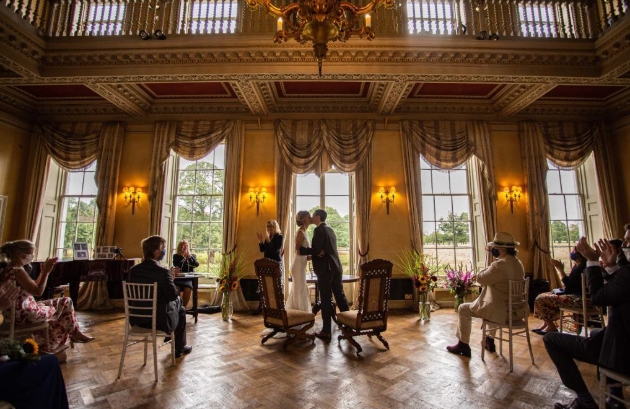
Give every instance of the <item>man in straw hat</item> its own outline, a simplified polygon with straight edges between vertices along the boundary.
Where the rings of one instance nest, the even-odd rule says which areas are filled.
[[[524,280],[524,269],[522,264],[516,256],[517,252],[516,248],[520,243],[516,242],[511,234],[506,232],[497,232],[493,241],[487,244],[486,249],[496,259],[492,264],[477,275],[477,281],[483,288],[478,298],[471,303],[461,304],[458,310],[458,324],[456,334],[459,340],[457,344],[446,347],[449,352],[471,358],[470,338],[472,318],[477,317],[500,323],[507,322],[507,307],[509,288],[509,280]],[[494,338],[486,337],[486,349],[491,352],[495,352]]]

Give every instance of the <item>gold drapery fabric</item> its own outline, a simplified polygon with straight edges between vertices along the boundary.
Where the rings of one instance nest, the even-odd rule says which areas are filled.
[[[186,160],[197,160],[203,158],[225,140],[227,150],[224,199],[223,244],[222,250],[224,254],[233,250],[236,243],[236,235],[241,184],[244,131],[242,121],[221,121],[161,122],[156,123],[154,134],[155,143],[152,155],[150,189],[150,235],[159,234],[161,225],[165,177],[165,167],[171,149]],[[233,296],[234,310],[247,310],[248,306],[240,287]],[[221,305],[222,294],[216,292],[212,305]]]
[[[583,164],[592,152],[594,156],[597,181],[598,181],[604,234],[609,238],[621,237],[622,231],[622,226],[619,219],[619,213],[616,188],[614,190],[612,167],[606,164],[611,156],[606,156],[610,153],[609,139],[606,135],[604,123],[595,122],[540,122],[540,129],[545,145],[545,149],[547,156],[560,167],[573,169]]]
[[[528,232],[528,247],[533,256],[533,273],[534,279],[540,279],[549,280],[551,288],[556,288],[561,284],[552,266],[549,262],[549,237],[549,219],[550,221],[546,179],[548,168],[545,150],[545,145],[539,123],[527,121],[519,123],[519,129],[521,148],[525,170],[525,186],[527,186],[527,195],[528,203],[527,210]]]
[[[277,220],[283,230],[288,232],[291,196],[293,189],[293,174],[313,173],[320,175],[333,165],[343,172],[355,172],[355,185],[357,240],[359,252],[364,255],[357,258],[360,263],[368,259],[372,180],[372,144],[375,120],[279,120],[275,120],[276,152],[276,176]],[[358,274],[358,265],[353,274]]]
[[[24,197],[25,203],[22,218],[23,222],[20,226],[19,236],[28,239],[34,243],[36,243],[40,225],[43,208],[45,187],[47,183],[50,166],[50,159],[47,152],[42,143],[40,138],[36,133],[31,136],[30,154],[27,172],[27,180],[30,182],[26,184]]]

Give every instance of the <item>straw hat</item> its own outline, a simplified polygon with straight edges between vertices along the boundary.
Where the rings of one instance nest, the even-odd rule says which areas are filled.
[[[494,237],[493,241],[486,244],[488,247],[507,248],[513,248],[521,244],[515,241],[513,235],[507,232],[497,232]]]

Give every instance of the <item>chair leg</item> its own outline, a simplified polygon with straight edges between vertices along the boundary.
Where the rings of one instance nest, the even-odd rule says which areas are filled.
[[[153,357],[154,365],[154,370],[155,380],[157,383],[158,379],[158,374],[157,355],[157,337],[154,335],[152,338]],[[174,344],[174,339],[173,342]]]
[[[535,365],[534,357],[530,339],[530,335],[529,326],[527,325],[525,326],[526,332],[526,337],[528,345],[530,357],[531,359],[532,365]]]
[[[148,337],[145,337],[143,341],[144,343],[144,362],[143,366],[146,366],[147,360],[147,355],[148,341]]]
[[[485,356],[486,336],[487,330],[487,326],[485,320],[483,320],[482,327],[482,335],[481,354],[481,360],[484,361]]]
[[[128,334],[126,331],[125,336],[123,347],[120,364],[118,374],[117,379],[120,379],[124,362],[125,357],[128,343]]]
[[[376,337],[381,341],[388,351],[390,349],[389,346],[388,342],[384,339],[380,333],[375,333]]]
[[[513,372],[513,340],[512,327],[508,329],[509,354],[510,372]]]
[[[278,333],[278,331],[274,329],[273,331],[262,338],[261,343],[262,344],[263,344],[269,339]]]
[[[171,350],[172,366],[175,366],[175,349],[174,342],[175,338],[174,333],[173,331],[171,334],[171,341],[172,339],[171,346]]]

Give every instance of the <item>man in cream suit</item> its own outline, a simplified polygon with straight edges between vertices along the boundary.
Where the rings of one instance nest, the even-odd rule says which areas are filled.
[[[522,264],[516,256],[517,252],[515,247],[519,244],[509,232],[497,232],[492,242],[488,243],[486,248],[496,260],[492,264],[477,275],[477,281],[483,288],[478,298],[471,303],[463,303],[458,310],[458,324],[456,334],[459,340],[458,344],[446,347],[449,352],[471,358],[470,339],[472,318],[477,317],[500,323],[508,322],[507,307],[509,291],[509,280],[524,280],[524,269]],[[494,338],[487,337],[486,342],[486,349],[491,352],[495,352]]]

